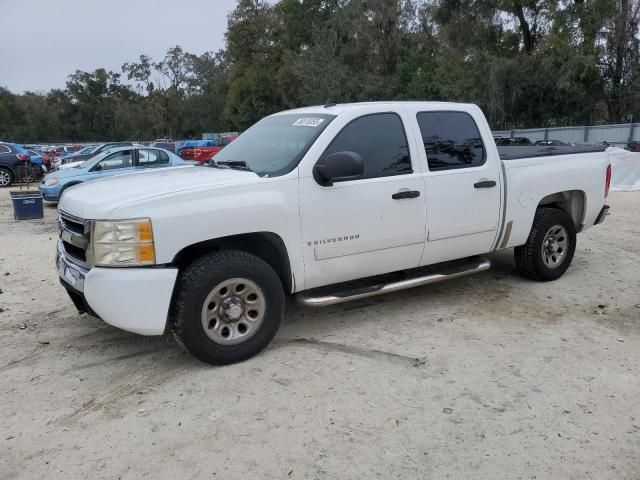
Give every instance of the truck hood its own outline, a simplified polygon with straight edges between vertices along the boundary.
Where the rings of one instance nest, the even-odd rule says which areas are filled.
[[[136,203],[154,197],[165,196],[192,190],[212,190],[235,185],[243,185],[257,182],[259,178],[255,173],[246,171],[205,167],[185,166],[122,175],[84,183],[66,189],[59,203],[59,209],[71,215],[86,219],[94,219],[109,218],[109,214],[119,207]]]

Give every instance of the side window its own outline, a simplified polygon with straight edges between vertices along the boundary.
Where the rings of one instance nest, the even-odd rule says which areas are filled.
[[[132,150],[125,150],[116,152],[108,156],[102,160],[96,165],[97,169],[102,171],[109,170],[127,168],[132,165]]]
[[[167,153],[160,150],[140,149],[138,152],[138,166],[144,168],[159,167],[166,166],[171,162]]]
[[[0,145],[0,154],[9,153],[11,152],[11,149],[8,147],[4,145]]]
[[[359,154],[364,162],[364,173],[362,178],[373,178],[391,176],[412,173],[412,169],[408,144],[400,116],[394,113],[383,113],[364,116],[356,119],[343,128],[326,150],[324,155],[342,151],[351,151]]]
[[[481,166],[485,163],[485,151],[479,131],[472,117],[464,112],[421,112],[417,114],[417,119],[421,133],[430,171],[434,171]]]

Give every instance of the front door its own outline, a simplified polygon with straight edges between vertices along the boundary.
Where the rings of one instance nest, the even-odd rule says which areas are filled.
[[[118,175],[134,171],[133,159],[134,153],[134,149],[128,150],[120,150],[109,155],[92,167],[91,174],[97,178],[101,178],[114,175]]]
[[[378,113],[359,117],[347,123],[332,141],[322,155],[345,151],[355,152],[364,159],[364,173],[362,179],[339,182],[327,187],[319,185],[311,175],[300,178],[300,210],[305,269],[305,287],[309,288],[418,266],[423,250],[426,234],[426,216],[424,180],[415,152],[411,151],[401,116],[397,113]]]

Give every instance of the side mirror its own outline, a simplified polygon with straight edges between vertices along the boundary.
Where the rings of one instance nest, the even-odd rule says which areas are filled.
[[[92,171],[101,171],[102,169],[102,165],[99,163],[95,165],[91,170]]]
[[[313,169],[313,175],[315,180],[322,186],[331,186],[335,182],[352,180],[356,180],[362,176],[364,169],[363,159],[358,153],[350,151],[343,151],[333,153],[322,158],[316,163]]]

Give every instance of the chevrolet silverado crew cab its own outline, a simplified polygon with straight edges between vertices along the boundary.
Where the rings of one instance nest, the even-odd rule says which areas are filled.
[[[216,155],[210,166],[150,171],[111,178],[69,188],[59,202],[60,239],[57,248],[57,270],[77,309],[97,316],[113,326],[143,335],[159,335],[172,330],[196,358],[217,365],[244,360],[262,350],[273,338],[282,319],[287,294],[310,306],[329,305],[457,277],[489,268],[490,261],[479,255],[513,246],[518,271],[533,280],[547,281],[559,278],[570,265],[576,246],[576,234],[604,220],[612,166],[602,147],[497,147],[480,108],[469,104],[422,102],[340,104],[330,104],[281,112],[262,119]]]

